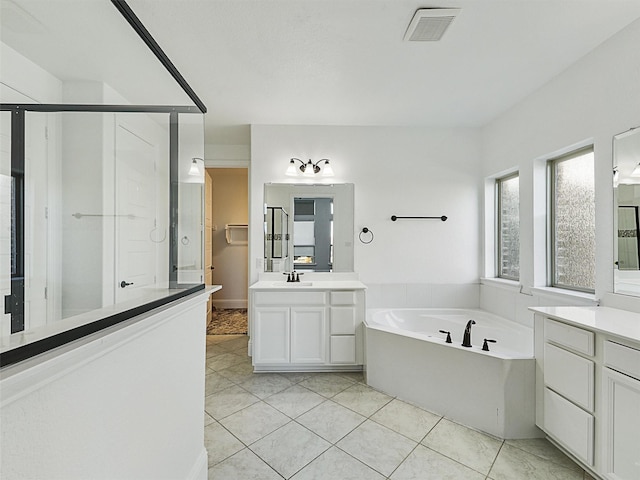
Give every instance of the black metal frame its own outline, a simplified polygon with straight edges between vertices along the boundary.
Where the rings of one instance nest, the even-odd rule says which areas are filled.
[[[11,325],[10,330],[12,334],[24,330],[24,320],[25,258],[24,212],[25,200],[24,182],[25,176],[25,111],[13,111],[11,117],[11,173],[14,191],[12,196],[13,206],[15,210],[16,252],[16,267],[11,276],[11,295],[5,299],[5,313],[11,313]]]
[[[125,0],[111,0],[112,3],[118,10],[171,75],[203,114],[207,112],[207,108],[157,43],[150,33],[131,9]]]
[[[179,136],[179,121],[178,114],[174,112],[170,114],[169,123],[169,156],[170,160],[169,175],[170,181],[169,188],[170,221],[169,226],[170,238],[169,261],[169,284],[170,288],[176,288],[178,284],[177,274],[178,272],[178,243],[177,245],[178,231],[179,199],[179,177],[178,164],[179,146],[178,142]]]
[[[54,335],[8,351],[0,355],[0,367],[4,367],[30,358],[110,327],[204,289],[204,283],[199,284],[179,285],[177,277],[177,261],[178,257],[177,234],[179,203],[179,114],[207,113],[207,108],[134,13],[125,0],[111,0],[112,3],[193,102],[196,106],[142,105],[53,104],[20,104],[12,103],[0,104],[0,111],[8,111],[12,112],[11,133],[11,165],[12,175],[16,180],[16,219],[17,223],[16,242],[17,258],[16,271],[12,276],[10,301],[5,300],[5,313],[11,313],[11,334],[24,330],[24,188],[25,166],[25,115],[26,111],[39,112],[149,113],[165,113],[169,115],[169,188],[170,214],[169,283],[170,289],[182,288],[183,289],[165,297]]]

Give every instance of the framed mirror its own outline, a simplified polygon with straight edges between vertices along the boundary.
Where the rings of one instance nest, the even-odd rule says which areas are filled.
[[[265,184],[264,192],[265,234],[265,271],[270,272],[306,271],[323,272],[352,272],[354,268],[353,243],[354,229],[354,184],[313,185],[309,184],[271,184]]]
[[[640,128],[635,128],[615,136],[613,140],[614,203],[614,292],[629,295],[640,296],[640,239],[639,222],[640,200]]]

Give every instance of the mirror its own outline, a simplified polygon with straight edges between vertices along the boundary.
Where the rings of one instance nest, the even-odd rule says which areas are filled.
[[[615,136],[613,142],[614,186],[614,228],[615,232],[614,251],[615,270],[614,275],[614,292],[629,295],[640,296],[640,234],[639,230],[640,190],[640,128],[635,128]]]
[[[354,268],[353,245],[354,227],[354,184],[315,185],[309,184],[271,184],[265,184],[264,193],[265,272],[311,271],[318,272],[353,272]]]

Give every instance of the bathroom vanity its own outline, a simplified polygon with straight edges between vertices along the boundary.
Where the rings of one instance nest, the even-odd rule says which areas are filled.
[[[251,312],[249,330],[250,339],[249,348],[255,371],[357,371],[363,369],[363,322],[365,314],[365,285],[360,282],[355,274],[336,274],[316,280],[311,274],[299,282],[287,282],[283,275],[266,275],[250,287]]]
[[[603,478],[613,480],[636,480],[640,478],[640,314],[604,307],[540,307],[530,309],[535,312],[536,401],[536,424],[556,443],[587,468]]]

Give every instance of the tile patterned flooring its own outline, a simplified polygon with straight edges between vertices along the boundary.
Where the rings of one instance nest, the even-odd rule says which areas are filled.
[[[205,445],[209,453],[209,480],[283,480],[430,480],[581,480],[592,478],[545,439],[504,441],[468,428],[368,387],[359,373],[313,373],[253,374],[250,358],[247,354],[247,337],[243,335],[209,336],[207,340],[205,407]]]

